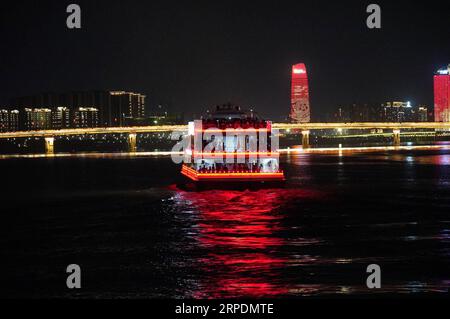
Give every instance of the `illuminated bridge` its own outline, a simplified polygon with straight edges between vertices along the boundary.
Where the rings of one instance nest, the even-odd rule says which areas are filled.
[[[404,123],[382,122],[364,122],[358,123],[300,123],[296,124],[284,123],[274,123],[272,127],[288,134],[298,132],[302,132],[302,144],[305,148],[309,146],[309,135],[311,130],[336,130],[340,129],[345,130],[382,129],[392,130],[393,142],[394,145],[400,145],[400,134],[401,130],[421,129],[440,130],[450,130],[450,122],[412,122]],[[55,137],[64,136],[90,135],[113,134],[128,134],[129,138],[129,148],[131,152],[136,151],[136,144],[137,134],[146,133],[179,132],[187,132],[188,128],[187,125],[163,125],[159,126],[127,127],[95,128],[72,129],[56,130],[34,131],[27,131],[0,133],[0,139],[25,138],[44,138],[46,142],[45,145],[47,153],[53,153],[53,145]]]

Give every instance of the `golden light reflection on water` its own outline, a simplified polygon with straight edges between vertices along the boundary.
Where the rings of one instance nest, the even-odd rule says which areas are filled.
[[[392,152],[414,150],[450,150],[450,145],[444,145],[421,145],[399,146],[385,146],[363,147],[338,147],[316,148],[310,148],[306,149],[300,148],[294,148],[280,149],[279,153],[288,155],[305,154],[329,154],[348,155],[354,153],[374,152],[387,151]],[[136,152],[85,152],[75,153],[37,154],[10,154],[0,155],[0,160],[13,159],[58,158],[75,158],[79,157],[84,158],[99,158],[142,157],[160,157],[176,155],[183,155],[183,152],[161,151],[155,151],[141,152]],[[448,165],[449,159],[445,158],[444,160],[434,164]]]
[[[411,145],[409,146],[385,146],[363,147],[340,147],[318,148],[311,148],[305,149],[301,148],[283,149],[278,150],[280,153],[293,154],[323,153],[340,154],[364,152],[394,151],[417,150],[450,150],[450,145]]]
[[[182,155],[182,152],[158,151],[154,151],[152,152],[128,152],[106,153],[99,152],[79,153],[68,153],[46,154],[20,154],[4,155],[0,155],[0,160],[13,159],[28,159],[51,158],[122,158],[145,157],[167,157],[173,155]]]

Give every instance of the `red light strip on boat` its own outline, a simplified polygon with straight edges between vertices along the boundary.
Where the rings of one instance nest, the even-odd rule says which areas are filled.
[[[264,156],[268,157],[273,156],[277,156],[281,155],[277,152],[193,152],[193,155],[204,156],[240,156],[245,155]]]
[[[186,166],[183,166],[182,170],[182,174],[192,179],[192,180],[197,181],[200,179],[238,179],[242,178],[245,179],[263,179],[261,178],[270,179],[284,179],[284,172],[282,171],[274,173],[262,173],[240,172],[235,172],[213,173],[200,173],[193,169]]]
[[[283,172],[273,173],[255,173],[235,172],[227,173],[198,173],[197,175],[201,177],[234,177],[232,176],[242,177],[271,176],[284,176]]]

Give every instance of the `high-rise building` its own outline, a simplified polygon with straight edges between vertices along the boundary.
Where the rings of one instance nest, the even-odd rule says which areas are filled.
[[[381,105],[382,107],[383,117],[385,121],[390,122],[415,122],[415,112],[410,102],[401,102],[395,101],[393,102],[388,102]]]
[[[121,91],[110,91],[111,98],[110,113],[111,113],[112,119],[114,126],[132,125],[133,121],[137,121],[145,117],[145,100],[146,96],[138,93]]]
[[[55,129],[66,129],[71,127],[70,117],[70,112],[69,108],[65,107],[57,107],[52,110],[52,128]]]
[[[5,109],[0,109],[0,132],[8,132],[9,130],[9,111]]]
[[[427,122],[428,120],[428,107],[421,105],[423,106],[419,106],[417,112],[417,121],[420,122]]]
[[[24,113],[24,128],[27,130],[46,130],[51,129],[52,125],[52,118],[51,114],[52,114],[51,110],[46,108],[34,108],[36,109],[25,108]]]
[[[18,131],[19,131],[19,123],[20,117],[19,119],[20,112],[17,110],[10,110],[9,113],[9,131],[13,132]]]
[[[83,108],[81,107],[76,110],[74,114],[74,126],[77,128],[93,128],[98,127],[99,119],[99,113],[98,109],[89,107],[87,108]]]
[[[22,110],[26,108],[30,109],[45,108],[51,109],[55,111],[58,108],[63,106],[69,109],[69,114],[70,120],[72,127],[75,117],[75,113],[81,108],[94,108],[98,110],[98,121],[97,125],[105,127],[131,125],[135,125],[139,123],[145,123],[145,102],[146,96],[139,93],[123,91],[115,91],[93,90],[91,91],[77,91],[66,93],[45,93],[31,96],[16,98],[11,101],[14,106]]]
[[[19,129],[19,110],[0,109],[0,132],[11,132],[18,131]]]
[[[450,64],[446,69],[442,69],[438,70],[434,76],[434,106],[435,122],[450,122]]]
[[[307,73],[306,69],[305,64],[301,63],[293,66],[292,71],[291,101],[291,105],[290,120],[297,123],[306,123],[311,121],[310,110],[309,91],[309,87]]]

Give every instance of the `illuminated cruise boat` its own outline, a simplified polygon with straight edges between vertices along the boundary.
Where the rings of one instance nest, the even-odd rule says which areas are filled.
[[[213,182],[251,182],[262,183],[281,182],[285,180],[284,172],[279,168],[278,137],[272,130],[271,123],[259,118],[257,114],[252,111],[243,111],[238,107],[229,105],[218,107],[201,120],[189,122],[189,134],[187,146],[185,150],[185,159],[181,173],[190,180],[197,183],[211,184]]]

